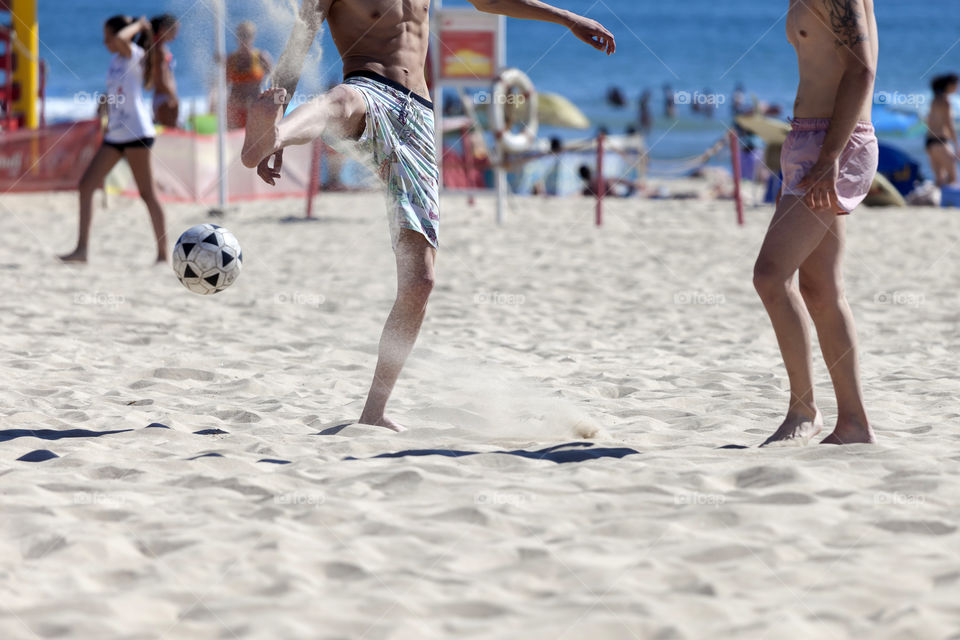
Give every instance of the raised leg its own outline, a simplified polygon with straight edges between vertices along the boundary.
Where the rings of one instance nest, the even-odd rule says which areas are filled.
[[[396,251],[398,282],[397,298],[383,331],[379,348],[379,355],[374,377],[360,421],[364,424],[383,426],[396,431],[403,431],[402,427],[385,416],[386,405],[403,367],[415,343],[425,316],[427,303],[434,284],[434,267],[436,251],[420,233],[402,229]]]
[[[790,398],[786,418],[773,435],[763,445],[784,441],[806,443],[822,429],[822,418],[815,404],[813,386],[810,330],[802,299],[795,283],[795,276],[800,266],[821,242],[833,223],[834,212],[812,212],[798,196],[783,196],[780,200],[754,268],[754,284],[772,322],[787,371],[790,387]]]
[[[308,144],[322,135],[328,135],[339,138],[356,139],[362,132],[366,108],[362,97],[355,91],[343,85],[338,85],[326,93],[302,105],[284,117],[286,94],[285,89],[270,89],[250,103],[247,116],[246,134],[241,157],[243,164],[249,168],[256,167],[260,162],[288,146]]]
[[[89,242],[89,237],[92,221],[94,192],[103,184],[105,178],[122,157],[121,153],[112,147],[104,145],[98,151],[83,175],[79,185],[79,227],[77,247],[72,253],[60,256],[61,260],[67,262],[86,262]]]
[[[152,153],[150,149],[145,148],[127,149],[126,156],[142,199],[148,209],[158,249],[157,262],[166,262],[168,258],[164,212],[157,197],[152,171]]]
[[[808,310],[815,324],[822,352],[832,380],[838,405],[838,417],[835,431],[822,442],[832,444],[847,444],[857,442],[874,442],[875,438],[867,417],[862,395],[857,352],[857,342],[853,316],[845,296],[842,271],[842,261],[845,244],[845,217],[838,216],[820,244],[801,266],[799,276],[799,288]]]

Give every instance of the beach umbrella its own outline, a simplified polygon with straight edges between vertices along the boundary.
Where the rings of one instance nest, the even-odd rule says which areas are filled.
[[[538,106],[537,113],[540,125],[562,128],[577,129],[589,129],[591,125],[590,121],[576,105],[566,98],[558,94],[540,92],[538,96]],[[508,106],[508,120],[515,122],[523,121],[527,114],[526,107],[515,103]],[[486,121],[489,116],[489,105],[481,104],[476,107],[477,115],[482,115]]]
[[[538,116],[541,125],[563,128],[580,129],[589,129],[591,125],[590,121],[576,105],[563,96],[552,93],[539,93]]]

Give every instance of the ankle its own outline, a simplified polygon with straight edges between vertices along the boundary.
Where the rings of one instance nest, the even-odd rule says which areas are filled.
[[[788,408],[788,415],[792,415],[801,416],[806,418],[813,419],[819,414],[819,410],[812,398],[800,400],[796,398],[793,398]]]

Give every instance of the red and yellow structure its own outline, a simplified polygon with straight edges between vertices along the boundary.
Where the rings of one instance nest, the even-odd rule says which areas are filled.
[[[40,45],[37,11],[37,0],[0,0],[0,101],[5,111],[0,113],[0,126],[5,130],[22,128],[35,129],[40,125],[38,102],[41,92]]]

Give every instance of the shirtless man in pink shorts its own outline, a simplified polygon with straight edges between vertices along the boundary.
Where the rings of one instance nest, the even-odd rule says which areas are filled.
[[[854,323],[843,289],[842,264],[845,242],[845,215],[851,213],[867,196],[877,169],[878,145],[870,121],[875,71],[878,59],[878,35],[872,0],[790,0],[787,22],[788,39],[798,52],[800,82],[794,108],[794,126],[782,150],[783,191],[754,268],[754,283],[773,325],[789,378],[790,400],[785,420],[764,445],[775,443],[806,444],[823,429],[823,418],[814,399],[810,329],[804,306],[813,320],[834,388],[839,411],[835,428],[823,444],[874,443],[874,435],[863,404]]]

